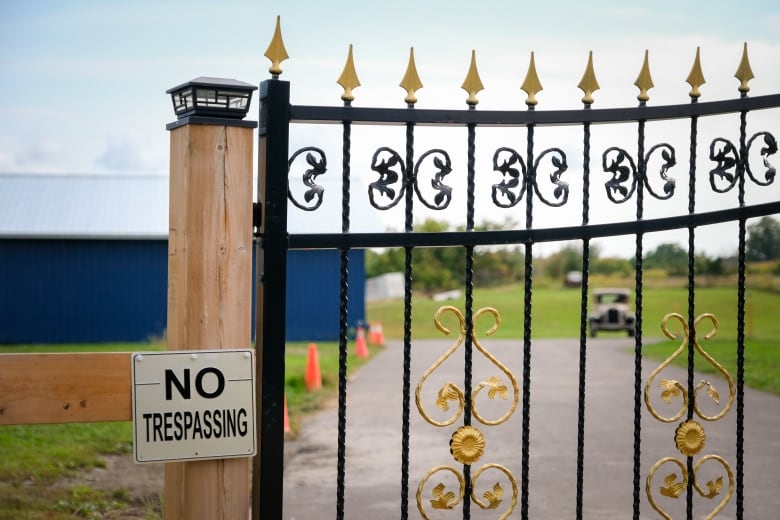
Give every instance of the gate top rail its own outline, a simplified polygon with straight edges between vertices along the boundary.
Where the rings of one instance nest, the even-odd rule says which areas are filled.
[[[477,124],[481,126],[570,125],[588,122],[593,123],[609,123],[677,119],[698,116],[708,116],[780,107],[780,94],[759,96],[719,101],[658,106],[641,106],[625,108],[560,110],[509,110],[505,111],[489,110],[462,110],[399,108],[369,108],[349,106],[312,106],[290,105],[290,121],[302,123],[340,123],[344,121],[360,124],[398,124],[413,123],[432,126]]]

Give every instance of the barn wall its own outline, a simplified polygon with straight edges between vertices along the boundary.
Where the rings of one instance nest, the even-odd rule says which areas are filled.
[[[0,241],[0,343],[62,343],[142,341],[162,336],[166,324],[167,264],[167,240],[115,240],[13,239]]]
[[[286,320],[286,336],[288,341],[337,341],[339,336],[339,288],[340,252],[335,250],[297,250],[288,252],[288,269]],[[364,250],[351,250],[349,254],[349,262],[348,327],[353,328],[365,320],[365,297],[364,293],[365,275]]]
[[[0,344],[38,343],[138,342],[163,337],[167,319],[167,240],[80,240],[58,239],[0,239]],[[292,341],[334,341],[338,340],[339,276],[339,251],[289,251],[288,260],[287,340]],[[350,251],[349,282],[349,326],[354,327],[365,318],[364,279],[364,251]]]

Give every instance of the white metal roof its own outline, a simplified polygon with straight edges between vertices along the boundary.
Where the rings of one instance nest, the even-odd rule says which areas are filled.
[[[168,234],[169,180],[167,175],[104,174],[18,174],[0,173],[0,238],[166,239]],[[317,211],[311,212],[302,211],[288,204],[288,224],[291,233],[339,233],[341,228],[341,202],[340,183],[326,179],[320,182],[325,188],[325,201]],[[352,215],[350,228],[352,232],[380,232],[385,230],[375,210],[369,207],[362,182],[355,180],[353,187]]]
[[[168,233],[168,203],[169,181],[167,176],[104,174],[0,174],[0,237],[5,238],[143,238],[165,239]]]

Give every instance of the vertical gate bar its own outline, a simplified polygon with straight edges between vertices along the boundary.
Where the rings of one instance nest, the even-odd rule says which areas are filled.
[[[283,518],[283,450],[284,446],[283,413],[285,369],[285,317],[287,242],[287,215],[289,124],[289,105],[290,83],[274,79],[260,83],[260,114],[258,159],[259,163],[257,197],[263,212],[262,221],[258,227],[258,238],[255,245],[258,279],[256,285],[256,354],[257,372],[261,378],[257,388],[261,422],[260,428],[259,451],[253,463],[253,517],[266,519]],[[274,303],[265,306],[266,301]]]
[[[530,438],[530,382],[531,360],[531,333],[532,291],[533,243],[529,240],[525,245],[524,271],[523,362],[522,438],[521,505],[521,520],[528,520],[529,510],[528,495],[530,456],[529,458]],[[527,179],[526,196],[526,229],[531,230],[533,226],[533,191],[536,181],[536,173],[534,163],[534,125],[529,123],[527,137],[527,166],[529,175]],[[530,111],[534,107],[529,107]]]
[[[411,386],[410,382],[411,374],[411,341],[412,319],[412,297],[413,263],[412,257],[413,247],[407,245],[404,249],[404,277],[403,346],[404,352],[403,381],[404,393],[403,398],[404,414],[402,426],[404,430],[403,440],[406,444],[406,457],[402,463],[406,463],[405,473],[406,479],[405,496],[402,496],[402,520],[406,520],[408,516],[408,492],[409,452],[408,447],[409,441],[410,419]]]
[[[736,426],[736,498],[737,520],[743,519],[744,500],[744,367],[745,333],[745,300],[746,266],[746,218],[742,216],[739,219],[738,257],[738,298],[737,321],[737,386],[736,405],[737,409]],[[738,191],[740,209],[745,206],[745,174],[747,157],[746,134],[746,123],[747,111],[743,110],[740,115],[740,149],[736,172],[739,184]],[[744,91],[741,96],[747,96]]]
[[[346,397],[348,333],[348,297],[349,249],[343,248],[340,251],[339,334],[339,363],[338,386],[338,442],[337,469],[337,499],[336,504],[337,510],[336,519],[344,519],[345,475],[346,425]]]
[[[585,410],[586,355],[587,339],[589,275],[590,249],[590,242],[588,238],[583,238],[582,267],[580,327],[578,407],[577,469],[576,502],[576,516],[578,520],[582,519],[584,473],[584,444]],[[583,196],[582,225],[587,226],[589,222],[590,168],[590,122],[584,122],[583,158]],[[589,103],[584,109],[590,109]]]
[[[465,319],[466,335],[464,343],[464,393],[466,397],[464,405],[464,425],[470,425],[472,420],[472,358],[473,350],[472,337],[474,328],[473,317],[473,288],[474,245],[465,246]],[[475,181],[475,136],[476,124],[467,124],[467,178],[466,211],[467,218],[466,231],[473,231],[474,227]],[[463,518],[466,520],[470,519],[471,493],[472,488],[471,477],[471,465],[464,465],[465,495],[463,505]]]
[[[340,248],[340,286],[339,330],[338,421],[337,491],[337,519],[342,520],[344,516],[345,475],[346,439],[346,404],[348,355],[348,298],[349,248]],[[348,233],[350,224],[350,171],[351,149],[351,121],[343,121],[342,159],[342,233]]]
[[[687,414],[687,419],[692,421],[695,407],[695,390],[694,386],[695,350],[696,333],[695,328],[695,229],[693,225],[689,225],[688,230],[688,335],[688,357],[687,361],[688,373],[687,388],[689,399]],[[690,216],[695,213],[695,189],[697,150],[697,132],[698,116],[691,116],[690,145],[689,180],[689,190],[688,211]],[[692,508],[694,487],[693,468],[693,457],[687,457],[687,469],[689,477],[687,484],[687,514],[690,519],[693,513]],[[692,103],[697,103],[697,98],[692,96]]]
[[[401,519],[406,520],[408,516],[409,449],[410,427],[411,377],[411,313],[412,309],[411,296],[412,268],[412,247],[405,247],[404,295],[403,358],[402,449],[402,464]],[[414,123],[410,122],[406,124],[406,156],[405,160],[407,176],[408,178],[413,167],[414,147]],[[412,229],[411,204],[407,198],[405,230],[409,233]]]
[[[643,300],[643,232],[639,230],[636,235],[635,256],[635,311],[636,315],[635,348],[634,405],[634,443],[633,508],[633,520],[639,520],[640,508],[641,449],[641,432],[642,340]],[[640,120],[638,124],[638,150],[637,154],[638,164],[636,220],[641,221],[643,217],[644,183],[646,172],[645,151],[645,120]]]

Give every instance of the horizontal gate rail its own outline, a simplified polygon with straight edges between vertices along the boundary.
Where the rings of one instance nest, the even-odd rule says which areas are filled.
[[[396,247],[419,246],[423,247],[496,245],[526,243],[537,243],[598,238],[654,232],[716,224],[780,213],[780,201],[708,212],[647,220],[603,224],[550,228],[481,231],[452,231],[440,233],[427,232],[367,233],[355,233],[291,234],[288,239],[289,249],[314,249]]]
[[[419,125],[447,126],[476,124],[480,126],[571,125],[586,123],[622,123],[636,121],[650,121],[676,119],[703,116],[710,116],[780,107],[780,94],[774,94],[719,101],[657,106],[640,105],[636,107],[620,108],[564,110],[513,110],[503,111],[481,110],[453,110],[406,108],[370,108],[350,106],[312,106],[290,105],[289,110],[290,121],[297,123],[338,123],[349,121],[355,124],[401,124],[412,123]]]

